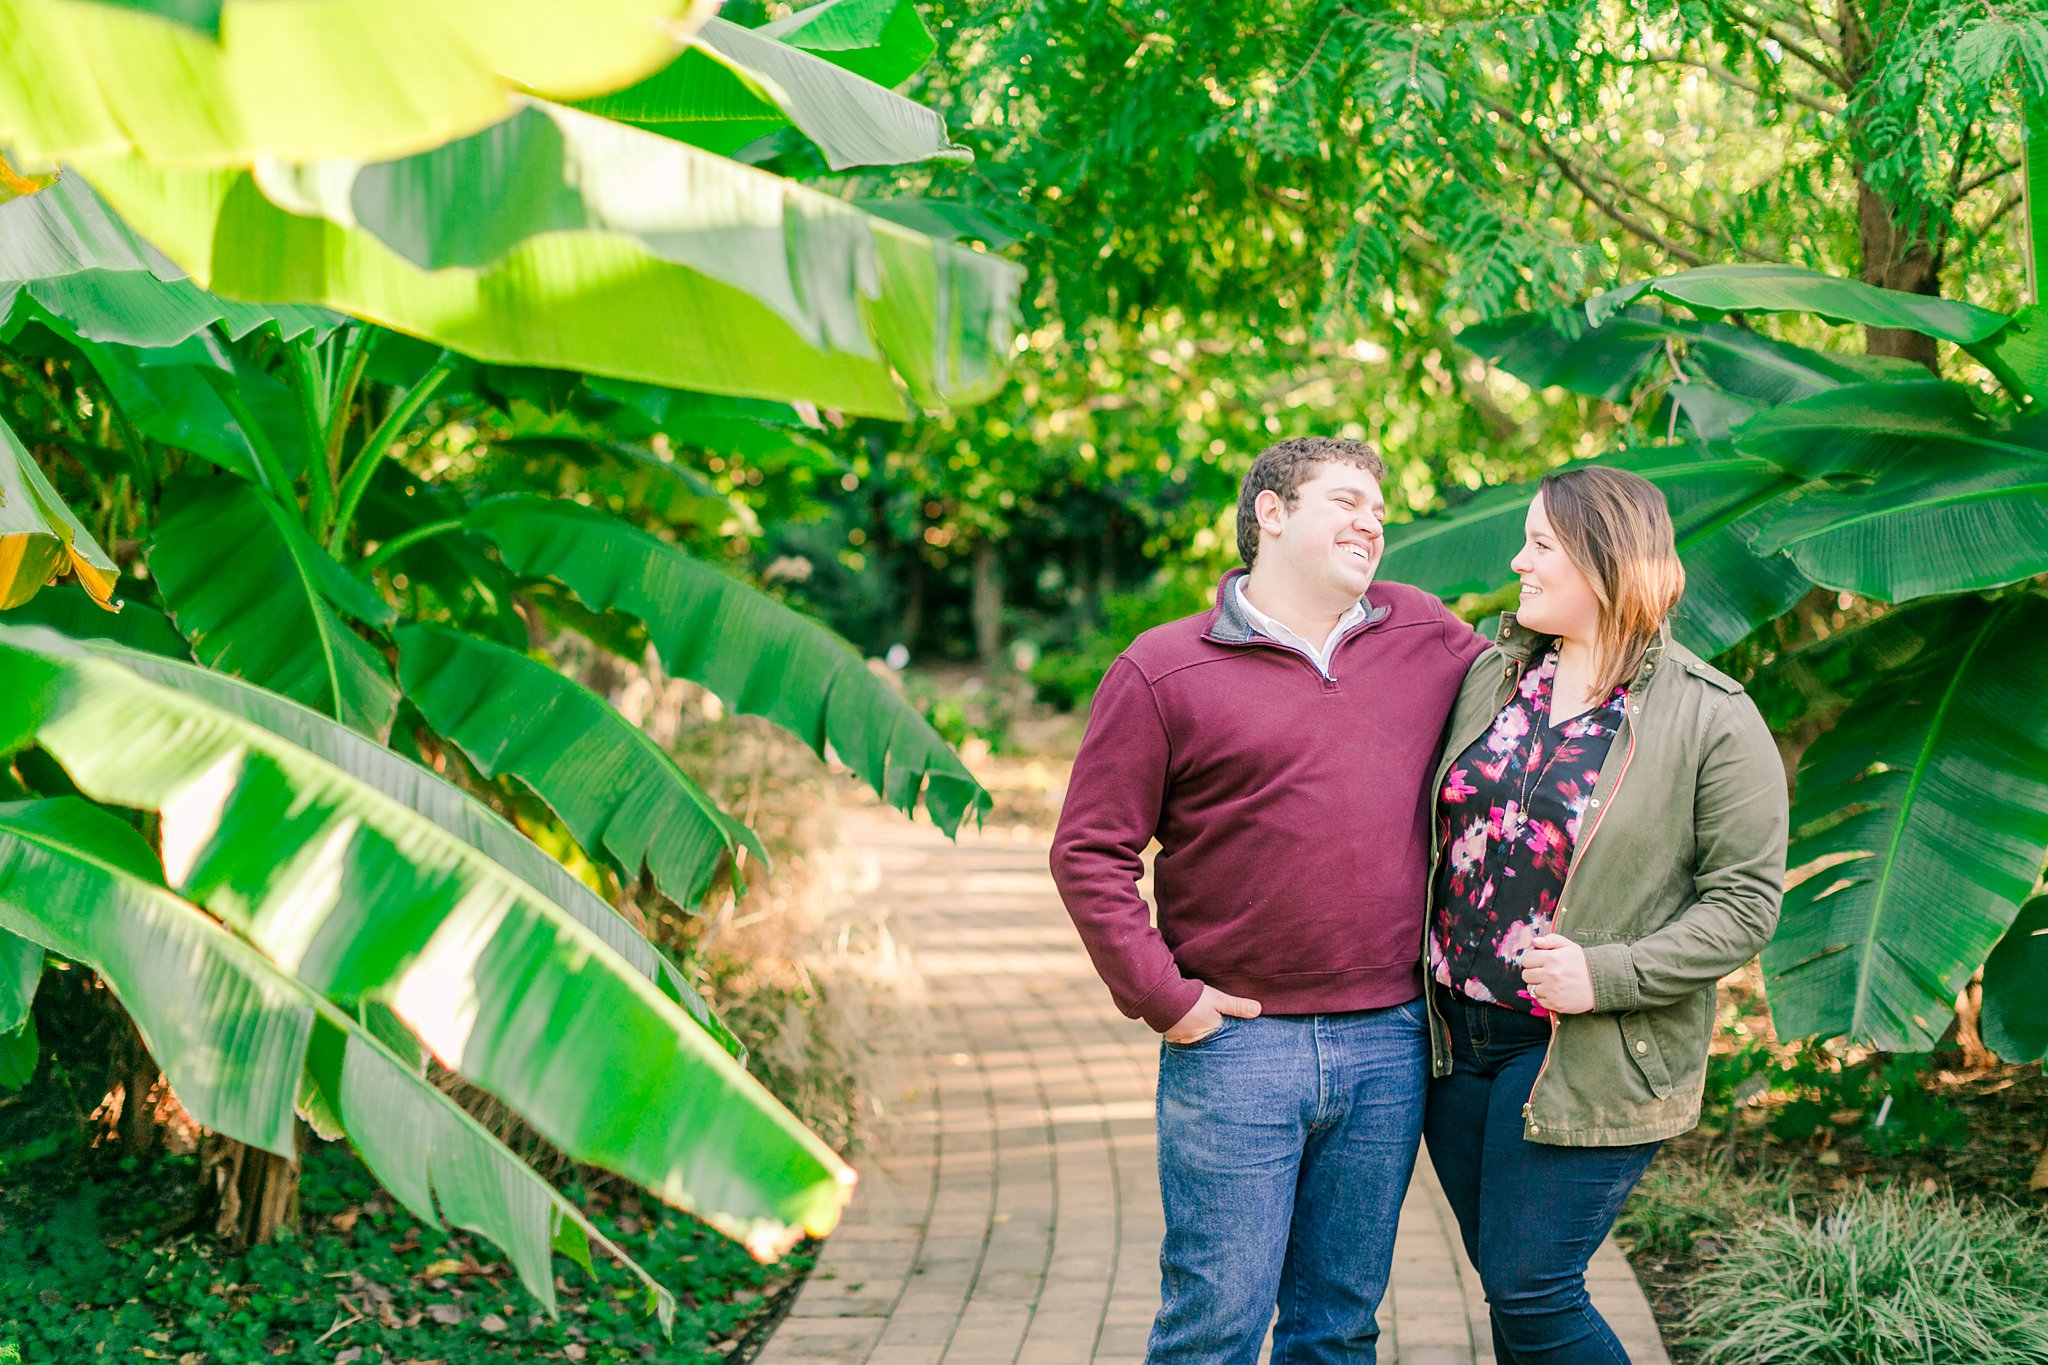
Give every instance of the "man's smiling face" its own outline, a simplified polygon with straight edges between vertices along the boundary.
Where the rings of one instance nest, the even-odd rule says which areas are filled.
[[[1299,486],[1293,508],[1287,508],[1276,492],[1260,494],[1260,523],[1273,537],[1260,550],[1261,564],[1270,555],[1298,590],[1347,602],[1360,598],[1372,582],[1382,556],[1385,501],[1377,480],[1366,470],[1347,463],[1328,462]]]

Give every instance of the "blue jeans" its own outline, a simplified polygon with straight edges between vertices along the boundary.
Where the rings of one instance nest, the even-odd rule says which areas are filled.
[[[1398,1211],[1416,1159],[1427,1076],[1427,1035],[1421,1000],[1374,1011],[1225,1020],[1221,1030],[1190,1046],[1163,1042],[1158,1097],[1159,1162],[1166,1228],[1161,1254],[1162,1306],[1151,1330],[1149,1365],[1253,1365],[1278,1303],[1272,1365],[1375,1362],[1378,1331],[1375,1314],[1389,1275]]]
[[[1453,1072],[1430,1083],[1425,1132],[1430,1155],[1486,1293],[1497,1365],[1630,1365],[1628,1356],[1591,1301],[1584,1282],[1588,1262],[1609,1231],[1625,1198],[1650,1164],[1660,1143],[1610,1147],[1567,1147],[1527,1142],[1523,1135],[1524,1110],[1552,1035],[1550,1022],[1496,1005],[1465,1000],[1431,985],[1449,1026]]]

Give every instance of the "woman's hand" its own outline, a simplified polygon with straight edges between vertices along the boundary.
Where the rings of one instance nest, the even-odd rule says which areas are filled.
[[[1555,1014],[1575,1014],[1591,1012],[1595,999],[1585,954],[1579,945],[1560,935],[1548,933],[1535,938],[1521,960],[1523,978],[1537,1004]]]

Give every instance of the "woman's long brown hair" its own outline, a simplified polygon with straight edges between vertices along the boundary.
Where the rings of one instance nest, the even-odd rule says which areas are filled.
[[[1685,572],[1676,552],[1674,529],[1663,493],[1639,475],[1602,466],[1591,466],[1549,474],[1539,485],[1546,516],[1567,558],[1586,578],[1600,605],[1595,652],[1595,695],[1604,696],[1632,680],[1648,648],[1685,591]]]

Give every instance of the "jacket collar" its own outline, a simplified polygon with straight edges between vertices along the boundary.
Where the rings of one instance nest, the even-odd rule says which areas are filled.
[[[1248,568],[1236,568],[1227,572],[1219,583],[1216,604],[1206,638],[1225,644],[1247,644],[1260,637],[1241,607],[1235,585],[1237,580],[1248,575]],[[1350,634],[1373,627],[1391,613],[1391,606],[1373,604],[1369,589],[1363,600],[1367,609],[1365,617]]]
[[[1513,612],[1502,612],[1495,643],[1500,652],[1521,666],[1526,666],[1538,655],[1548,648],[1556,637],[1539,633],[1519,625]],[[1671,628],[1668,619],[1660,625],[1657,637],[1651,641],[1635,675],[1629,685],[1630,692],[1638,691],[1651,680],[1660,666],[1672,642]]]

